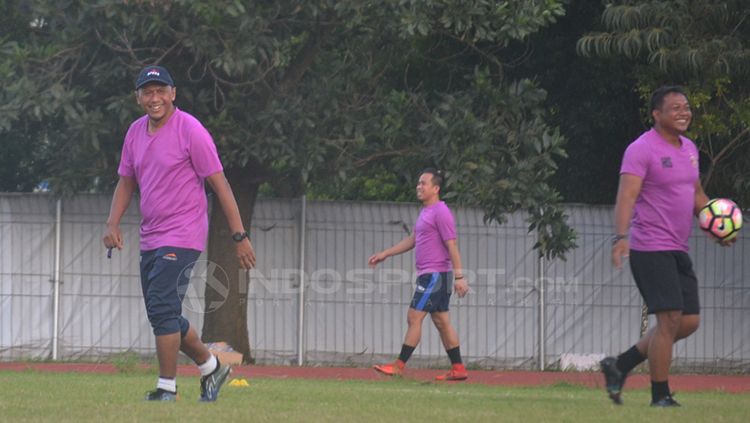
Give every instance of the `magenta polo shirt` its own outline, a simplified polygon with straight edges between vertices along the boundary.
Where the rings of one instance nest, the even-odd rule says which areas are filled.
[[[415,226],[415,261],[418,275],[436,272],[451,272],[452,266],[449,253],[444,241],[456,239],[455,220],[450,210],[442,200],[421,210]]]
[[[643,134],[626,148],[620,174],[631,174],[643,178],[641,192],[636,200],[630,233],[630,248],[640,251],[663,251],[674,250],[687,252],[689,250],[688,239],[691,233],[693,222],[695,198],[695,185],[699,178],[699,154],[694,143],[686,137],[680,137],[681,146],[677,147],[667,142],[654,128]]]
[[[142,218],[140,233],[141,250],[147,251],[166,246],[186,248],[202,251],[205,247],[208,231],[207,200],[204,185],[204,178],[223,170],[213,140],[208,132],[197,119],[185,112],[176,109],[167,122],[153,134],[148,133],[148,115],[144,116],[132,123],[126,135],[118,172],[120,176],[134,177],[140,188],[140,207]]]

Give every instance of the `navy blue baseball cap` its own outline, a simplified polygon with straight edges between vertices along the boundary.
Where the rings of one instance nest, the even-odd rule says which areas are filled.
[[[161,66],[146,66],[140,73],[136,81],[135,86],[137,90],[146,84],[152,82],[156,82],[171,86],[175,86],[173,80],[167,69]]]

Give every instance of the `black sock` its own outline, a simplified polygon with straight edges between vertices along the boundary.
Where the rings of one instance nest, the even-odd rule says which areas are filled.
[[[621,354],[617,357],[616,366],[623,374],[627,374],[634,368],[641,363],[646,360],[647,357],[643,356],[638,350],[635,345],[629,349]]]
[[[460,351],[460,347],[458,346],[456,347],[446,351],[452,364],[461,364],[462,362]]]
[[[405,363],[407,362],[414,351],[416,347],[403,344],[402,347],[399,357],[399,361],[400,360]]]
[[[661,399],[671,395],[668,383],[668,381],[657,382],[655,381],[651,381],[652,399],[652,403],[661,400]]]

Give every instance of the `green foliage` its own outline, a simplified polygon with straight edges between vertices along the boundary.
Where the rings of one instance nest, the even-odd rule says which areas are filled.
[[[530,230],[538,229],[540,233],[539,241],[535,247],[549,257],[554,257],[575,246],[574,242],[575,234],[565,223],[565,217],[558,204],[561,200],[558,192],[549,184],[557,168],[555,160],[567,157],[563,148],[564,140],[557,131],[544,123],[543,103],[547,94],[528,80],[517,81],[505,89],[498,89],[482,72],[475,74],[475,85],[461,97],[453,99],[458,105],[449,109],[465,115],[463,120],[453,116],[445,116],[447,121],[462,121],[462,125],[450,128],[450,137],[465,141],[455,146],[448,156],[448,161],[454,164],[453,169],[459,198],[468,203],[483,206],[486,212],[485,219],[503,222],[506,213],[524,209],[530,216]]]
[[[413,0],[401,2],[401,30],[408,36],[417,35],[427,36],[434,33],[439,33],[458,38],[467,43],[487,42],[503,48],[513,40],[522,40],[553,22],[565,13],[561,1],[545,0],[511,1],[498,1],[474,0],[469,1],[439,0],[423,1]]]
[[[602,21],[609,32],[587,34],[579,40],[579,52],[586,55],[624,55],[631,59],[645,58],[651,65],[657,65],[664,72],[679,70],[693,74],[709,73],[718,74],[733,74],[744,73],[750,70],[750,50],[747,45],[747,37],[750,33],[745,22],[748,16],[746,1],[725,1],[675,0],[669,1],[653,0],[649,1],[622,1],[608,4],[602,15]]]
[[[541,243],[542,253],[556,255],[570,246],[571,234],[557,210],[558,194],[546,181],[554,174],[556,159],[563,157],[560,136],[545,124],[543,93],[528,81],[514,82],[503,78],[503,49],[556,21],[564,13],[562,0],[507,1],[418,0],[393,2],[315,0],[247,3],[233,0],[159,2],[102,0],[95,2],[40,0],[10,3],[22,24],[0,42],[0,71],[9,83],[0,87],[0,138],[30,145],[27,162],[42,163],[29,180],[49,179],[58,193],[106,189],[114,182],[118,154],[127,125],[140,114],[133,97],[133,78],[141,67],[155,62],[169,67],[177,84],[177,106],[198,116],[212,132],[226,168],[246,171],[233,185],[267,183],[277,195],[298,195],[309,189],[313,195],[384,199],[411,199],[417,174],[426,165],[442,167],[454,175],[448,190],[461,201],[485,208],[488,219],[501,221],[504,213],[520,209],[533,210],[534,224],[552,236],[562,236],[561,244]],[[543,216],[535,211],[550,208]]]
[[[522,59],[505,73],[508,78],[522,78],[528,75],[535,75],[535,82],[548,93],[544,104],[549,113],[544,119],[550,126],[558,128],[566,140],[565,149],[569,157],[555,160],[559,168],[550,181],[566,201],[590,204],[612,204],[617,190],[618,171],[624,149],[645,128],[640,111],[641,99],[634,88],[636,82],[632,74],[633,66],[624,58],[587,58],[575,54],[576,43],[583,34],[600,26],[600,18],[605,6],[599,2],[573,1],[566,5],[566,15],[555,24],[532,36],[528,45],[518,45],[513,48]]]
[[[741,204],[750,204],[750,165],[746,159],[750,153],[750,130],[747,119],[750,115],[750,31],[749,12],[744,1],[707,1],[689,0],[654,1],[622,1],[609,4],[601,17],[607,32],[589,33],[578,41],[578,53],[594,57],[623,56],[637,63],[633,75],[637,80],[642,99],[646,100],[653,89],[665,83],[678,83],[686,86],[694,111],[694,122],[688,135],[695,140],[702,154],[704,187],[711,196],[731,197]],[[645,107],[642,114],[647,118],[649,114]]]

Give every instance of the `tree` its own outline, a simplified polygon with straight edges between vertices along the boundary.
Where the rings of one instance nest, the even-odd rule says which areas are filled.
[[[580,54],[592,57],[621,56],[636,64],[632,74],[637,80],[640,94],[645,101],[653,89],[666,82],[686,85],[694,112],[694,121],[689,134],[696,142],[707,164],[702,176],[707,192],[717,196],[730,197],[742,204],[750,204],[750,165],[745,158],[750,154],[750,129],[748,123],[750,116],[750,42],[750,12],[743,1],[622,1],[609,3],[601,16],[606,32],[592,32],[582,37],[577,44]],[[648,117],[648,111],[644,108],[643,115]]]
[[[516,46],[517,54],[521,59],[514,62],[506,74],[514,79],[530,74],[549,95],[545,103],[549,113],[548,124],[558,128],[567,141],[565,147],[568,157],[557,162],[559,170],[551,180],[566,202],[593,204],[613,204],[617,189],[619,165],[625,148],[645,127],[640,109],[642,103],[632,71],[634,66],[624,57],[592,58],[576,55],[576,43],[585,33],[599,29],[604,5],[599,2],[575,0],[566,4],[566,15],[556,23],[531,36],[528,42]]]
[[[504,77],[506,63],[515,60],[509,47],[512,43],[526,40],[530,34],[555,21],[563,12],[561,4],[546,3],[547,11],[537,2],[504,2],[496,8],[502,13],[494,14],[475,5],[450,9],[439,6],[452,2],[432,2],[432,7],[423,8],[429,22],[423,26],[407,54],[405,64],[397,66],[397,91],[391,93],[379,111],[367,114],[386,116],[378,129],[370,131],[380,140],[360,145],[343,157],[355,168],[338,177],[332,173],[321,179],[326,185],[312,184],[313,191],[322,197],[359,196],[364,191],[369,199],[413,199],[413,182],[425,166],[437,166],[448,170],[447,198],[454,197],[462,203],[482,207],[487,221],[503,222],[506,213],[522,209],[532,216],[530,229],[539,228],[541,235],[539,252],[552,258],[575,246],[574,233],[564,222],[565,217],[559,207],[560,195],[547,182],[556,173],[555,161],[565,157],[562,137],[546,123],[544,109],[545,93],[529,80],[511,81]],[[482,38],[472,34],[473,29],[462,26],[466,13],[474,17],[476,26],[484,29]],[[442,28],[432,29],[436,22],[465,30],[460,36]],[[409,22],[425,22],[425,17],[416,17]],[[527,15],[541,12],[537,17]],[[337,183],[329,184],[332,177]]]
[[[499,56],[507,46],[550,24],[563,13],[561,2],[552,0],[504,1],[499,2],[446,0],[386,2],[316,0],[312,1],[244,2],[232,0],[155,2],[102,0],[97,2],[37,0],[26,10],[15,4],[24,26],[11,38],[3,39],[0,69],[16,81],[1,88],[0,95],[15,107],[0,109],[1,135],[41,140],[45,177],[60,191],[103,190],[113,183],[118,155],[127,124],[138,115],[131,88],[133,75],[145,64],[166,64],[176,81],[179,107],[198,116],[213,134],[246,225],[251,222],[253,206],[260,184],[267,181],[278,194],[293,196],[306,192],[312,180],[321,181],[374,171],[389,173],[395,164],[421,161],[447,168],[465,201],[484,207],[488,219],[501,221],[505,213],[523,208],[531,212],[530,226],[541,230],[540,254],[556,257],[572,246],[573,234],[557,204],[560,196],[545,181],[554,171],[556,158],[563,155],[562,138],[544,122],[544,93],[528,81],[506,81]],[[245,298],[248,280],[237,269],[222,212],[212,214],[208,259],[226,271],[228,293],[206,288],[206,303],[223,302],[223,306],[206,315],[203,331],[204,341],[226,340],[250,361]]]
[[[39,157],[45,155],[43,143],[35,143],[30,136],[30,128],[26,125],[12,125],[21,113],[20,106],[23,100],[21,96],[11,96],[9,92],[18,82],[15,70],[8,61],[1,61],[0,66],[0,75],[5,89],[0,89],[0,147],[0,191],[31,191],[39,181],[33,176],[41,173]],[[18,43],[13,40],[21,39],[28,29],[28,24],[22,24],[28,16],[16,2],[0,0],[0,10],[6,11],[0,17],[0,57],[13,57],[18,50]]]

